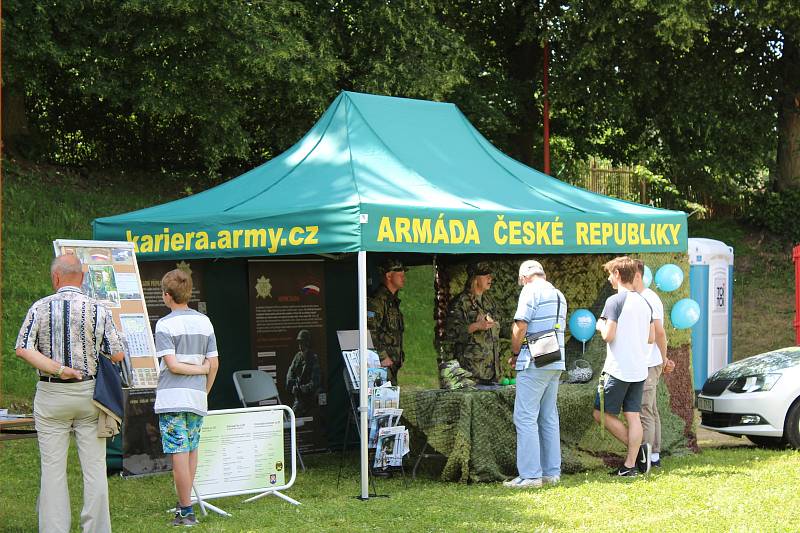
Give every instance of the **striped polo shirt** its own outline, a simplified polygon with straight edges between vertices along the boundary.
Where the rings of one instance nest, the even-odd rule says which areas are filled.
[[[124,350],[111,313],[103,304],[83,294],[80,288],[72,286],[66,286],[61,288],[54,294],[39,300],[30,307],[17,338],[15,348],[37,350],[45,356],[66,367],[70,367],[88,376],[96,376],[97,356],[102,355],[109,357]],[[38,370],[40,376],[48,375]]]
[[[540,368],[546,370],[565,370],[564,341],[564,331],[566,327],[567,303],[563,294],[549,282],[542,278],[536,276],[532,281],[524,285],[521,291],[516,312],[514,316],[514,321],[522,321],[527,323],[526,337],[528,336],[558,327],[556,335],[561,351],[561,359]],[[532,363],[528,346],[524,344],[518,356],[515,369],[519,371],[527,369]]]
[[[154,408],[156,413],[179,412],[190,412],[203,416],[207,413],[206,375],[184,375],[171,372],[162,357],[174,354],[179,362],[189,364],[202,365],[206,357],[218,357],[217,346],[213,327],[208,317],[192,309],[180,309],[171,312],[156,323],[155,340],[157,356],[161,359],[159,377]]]

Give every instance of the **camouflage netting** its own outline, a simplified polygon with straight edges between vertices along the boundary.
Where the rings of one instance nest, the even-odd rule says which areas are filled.
[[[401,402],[408,425],[412,428],[414,450],[421,451],[423,436],[432,448],[447,457],[441,479],[455,481],[497,481],[516,474],[515,456],[516,438],[512,419],[515,387],[509,386],[493,391],[409,391],[402,394]],[[566,350],[567,369],[571,369],[579,358],[589,362],[596,376],[588,384],[561,384],[558,399],[561,427],[563,470],[567,473],[598,467],[609,454],[622,454],[624,449],[607,431],[603,436],[591,417],[598,376],[605,358],[605,344],[597,334],[586,345],[584,354],[582,344],[568,335]],[[675,263],[684,270],[685,281],[679,289],[671,293],[658,292],[665,306],[665,323],[670,349],[669,355],[678,363],[675,372],[660,383],[658,391],[659,410],[662,418],[662,451],[672,455],[686,453],[695,446],[690,355],[690,330],[675,330],[668,316],[674,303],[689,295],[687,257],[682,254],[643,254],[638,256],[655,273],[662,264]],[[537,257],[544,267],[550,281],[564,292],[571,312],[585,307],[599,317],[605,300],[612,292],[601,266],[613,256],[605,255],[566,255]],[[502,310],[503,376],[512,377],[513,371],[505,362],[510,351],[508,338],[518,295],[517,268],[522,259],[490,259],[494,269],[494,281],[491,291]],[[436,262],[436,338],[442,339],[444,314],[449,298],[462,290],[466,278],[464,263],[445,263],[440,256]],[[441,358],[450,359],[447,344],[438,341]]]

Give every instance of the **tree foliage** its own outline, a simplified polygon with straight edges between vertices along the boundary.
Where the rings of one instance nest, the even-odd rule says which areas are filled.
[[[765,185],[781,190],[800,187],[800,4],[768,0],[734,0],[716,3],[705,0],[541,0],[537,2],[459,0],[394,2],[387,0],[272,0],[204,2],[125,0],[112,4],[103,1],[57,0],[47,3],[10,0],[3,4],[5,38],[4,101],[9,114],[21,105],[34,136],[26,142],[44,157],[70,164],[117,164],[215,171],[228,167],[244,167],[276,155],[302,135],[341,89],[456,102],[485,135],[512,156],[539,168],[541,160],[543,44],[551,46],[551,129],[558,139],[554,169],[576,168],[567,162],[595,155],[630,164],[641,164],[666,178],[688,197],[731,203]],[[29,125],[6,116],[7,138]]]

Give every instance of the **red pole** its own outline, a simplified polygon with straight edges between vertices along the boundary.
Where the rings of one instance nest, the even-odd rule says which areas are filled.
[[[795,313],[794,324],[796,339],[796,344],[800,346],[800,245],[793,247],[793,259],[795,271]]]
[[[544,131],[543,135],[544,153],[544,173],[550,175],[550,143],[549,120],[548,82],[549,60],[549,44],[545,41],[543,53],[543,94],[544,98],[543,105],[543,123]]]

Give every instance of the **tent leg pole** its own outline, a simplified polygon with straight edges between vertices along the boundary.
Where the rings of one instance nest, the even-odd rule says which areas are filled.
[[[358,269],[359,321],[359,364],[360,380],[359,399],[360,421],[361,479],[361,500],[369,500],[368,467],[368,442],[367,395],[367,316],[366,251],[358,251]]]

